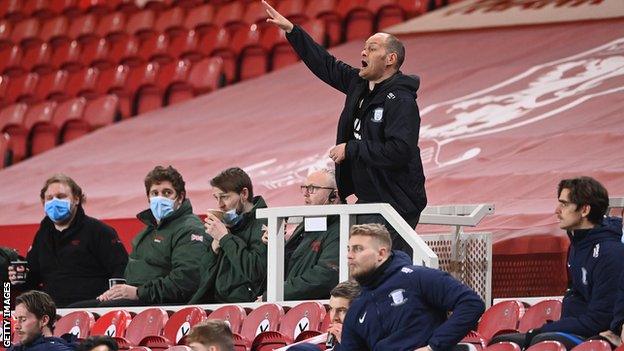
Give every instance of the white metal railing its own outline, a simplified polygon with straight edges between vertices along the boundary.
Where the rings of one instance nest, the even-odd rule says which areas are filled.
[[[257,210],[256,214],[257,218],[267,218],[269,235],[267,265],[267,302],[283,301],[284,261],[284,219],[290,217],[322,217],[330,215],[340,215],[340,245],[339,268],[339,281],[348,280],[347,250],[349,228],[356,223],[355,216],[362,214],[380,214],[406,241],[413,249],[413,264],[435,268],[439,268],[439,261],[437,256],[407,222],[388,204],[375,204],[333,205],[282,207],[265,208]],[[493,213],[495,207],[491,204],[471,205],[430,206],[423,211],[420,218],[420,223],[425,224],[447,225],[455,227],[455,235],[460,236],[462,226],[475,226],[487,215]]]

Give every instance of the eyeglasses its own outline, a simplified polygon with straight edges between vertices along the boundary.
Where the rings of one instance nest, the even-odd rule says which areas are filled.
[[[303,185],[299,188],[301,189],[301,193],[306,194],[304,193],[314,194],[317,190],[318,189],[323,189],[334,190],[334,188],[330,187],[325,187],[313,185]]]

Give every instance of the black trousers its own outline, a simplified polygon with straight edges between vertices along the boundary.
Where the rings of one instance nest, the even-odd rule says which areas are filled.
[[[400,250],[407,253],[411,258],[413,254],[413,250],[408,244],[388,222],[384,219],[382,215],[376,214],[367,214],[365,215],[358,215],[356,220],[357,224],[376,223],[385,225],[389,232],[393,243],[392,250]],[[412,228],[415,228],[419,221],[420,216],[409,218],[403,218]]]
[[[523,350],[533,345],[543,341],[556,341],[560,342],[565,346],[567,350],[570,350],[584,341],[586,338],[573,334],[558,332],[546,332],[544,333],[536,334],[532,339],[528,340],[525,333],[518,333],[504,334],[496,336],[490,341],[489,345],[491,345],[500,342],[512,342],[518,344]]]

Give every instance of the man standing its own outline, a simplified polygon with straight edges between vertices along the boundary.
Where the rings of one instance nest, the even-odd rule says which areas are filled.
[[[264,219],[256,219],[256,209],[268,207],[261,196],[254,196],[252,183],[248,174],[240,168],[234,167],[225,170],[211,180],[214,196],[223,215],[222,219],[209,212],[205,220],[205,232],[211,237],[208,252],[204,254],[201,266],[202,271],[200,285],[196,292],[191,299],[190,304],[205,303],[211,303],[252,302],[265,290],[266,285],[267,247],[262,241],[263,226],[268,222]]]
[[[128,255],[115,230],[97,219],[87,216],[82,206],[86,198],[80,186],[71,178],[62,174],[56,174],[45,181],[40,193],[40,197],[46,216],[42,221],[27,255],[27,269],[26,282],[21,284],[17,282],[15,269],[9,266],[9,279],[20,290],[37,289],[47,292],[60,307],[78,301],[95,298],[108,289],[108,279],[121,277],[128,261]],[[20,271],[25,267],[17,267]]]
[[[555,340],[561,342],[569,349],[583,342],[585,338],[591,337],[609,329],[613,316],[617,292],[614,283],[618,278],[623,269],[624,246],[621,242],[622,232],[622,220],[605,216],[609,203],[608,193],[602,184],[588,176],[561,180],[558,186],[558,203],[555,213],[561,229],[566,230],[571,242],[568,254],[568,266],[569,288],[564,295],[560,320],[545,324],[539,328],[532,329],[526,334],[505,334],[494,338],[491,343],[502,341],[513,341],[524,347],[546,340]]]
[[[285,245],[285,271],[286,277],[284,285],[284,300],[303,300],[324,299],[328,297],[331,290],[338,282],[339,248],[339,216],[328,216],[326,220],[327,229],[323,231],[307,231],[304,223],[300,224],[295,230]],[[301,188],[306,205],[317,205],[336,204],[340,201],[337,192],[334,172],[327,170],[320,170],[310,174]]]
[[[7,349],[10,351],[69,351],[75,349],[66,343],[66,341],[60,338],[52,337],[53,327],[56,314],[56,307],[53,301],[49,295],[43,292],[33,290],[25,293],[16,298],[15,316],[15,334],[20,342]]]
[[[97,301],[75,304],[74,307],[97,306],[102,307],[144,305],[175,303],[186,303],[198,287],[200,262],[207,249],[207,239],[204,235],[201,221],[193,212],[190,200],[186,196],[185,183],[180,173],[173,167],[157,166],[147,174],[144,182],[149,208],[136,215],[147,227],[133,239],[132,245],[133,249],[124,276],[126,283],[115,285],[98,297]]]
[[[353,225],[350,232],[348,260],[351,276],[363,287],[360,296],[353,301],[347,313],[342,330],[341,350],[402,350],[435,351],[452,349],[477,323],[485,308],[484,303],[476,293],[443,271],[419,266],[413,266],[409,257],[401,251],[390,251],[392,245],[390,235],[384,226],[379,224]],[[453,313],[447,318],[448,311]]]
[[[233,337],[230,327],[225,321],[219,320],[209,320],[194,327],[187,338],[187,343],[193,351],[234,351]]]
[[[339,61],[311,39],[300,27],[294,25],[263,0],[264,7],[269,15],[267,21],[276,25],[285,31],[287,39],[310,70],[318,77],[347,96],[344,108],[339,119],[336,144],[328,154],[336,164],[336,175],[339,194],[343,200],[351,194],[356,194],[359,203],[388,203],[414,228],[427,202],[424,185],[425,181],[418,143],[420,123],[419,111],[416,102],[416,93],[419,86],[419,77],[403,75],[399,70],[405,58],[405,46],[395,37],[386,33],[377,33],[368,39],[362,52],[362,67],[358,69]],[[406,251],[410,255],[412,250],[400,236],[393,232],[394,248]],[[358,223],[386,223],[380,216],[365,216],[358,219]]]

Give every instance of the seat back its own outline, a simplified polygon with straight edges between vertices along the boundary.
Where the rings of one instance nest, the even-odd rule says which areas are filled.
[[[124,310],[115,310],[107,313],[100,317],[95,323],[91,330],[91,335],[106,335],[112,337],[122,337],[124,336],[132,318],[129,312]]]
[[[190,30],[196,30],[201,33],[208,28],[212,26],[211,24],[214,16],[214,9],[213,5],[209,4],[204,5],[200,6],[190,9],[188,13],[184,22],[184,27]]]
[[[557,341],[542,341],[529,347],[526,351],[566,351],[566,347],[561,343]]]
[[[48,21],[43,22],[39,36],[43,41],[48,42],[54,45],[58,40],[67,40],[69,39],[66,33],[67,33],[69,25],[66,17],[62,16],[58,16],[47,20]]]
[[[572,351],[611,351],[611,348],[610,343],[604,340],[588,340],[573,348]]]
[[[554,321],[559,320],[561,315],[562,303],[557,300],[544,300],[530,307],[522,317],[519,322],[518,329],[521,333],[526,333],[529,329],[537,328],[549,321]]]
[[[487,348],[483,351],[521,351],[521,349],[519,345],[515,343],[511,342],[501,342],[494,344],[487,346]]]
[[[135,316],[130,323],[126,331],[125,338],[133,344],[137,346],[143,337],[149,335],[161,335],[163,329],[169,318],[167,312],[161,308],[149,308],[144,310]]]
[[[95,32],[97,21],[96,15],[91,14],[86,14],[72,20],[69,26],[67,33],[68,37],[72,39],[77,40],[83,43],[88,40],[95,39]]]
[[[284,314],[284,311],[282,307],[276,304],[270,303],[266,303],[261,306],[253,310],[247,317],[243,323],[240,334],[248,340],[253,340],[255,336],[265,331],[277,331],[279,326],[279,322]]]
[[[524,313],[524,307],[522,303],[517,301],[504,301],[496,304],[487,309],[479,322],[477,331],[488,341],[500,330],[511,330],[517,328],[519,319]]]
[[[10,126],[15,126],[20,128],[25,129],[24,124],[24,120],[26,112],[28,109],[28,105],[24,103],[16,103],[3,108],[0,112],[0,133],[6,128]]]
[[[52,118],[52,122],[60,131],[68,121],[74,120],[78,120],[82,119],[83,114],[87,101],[84,97],[79,97],[68,100],[58,105]]]
[[[206,312],[202,309],[198,307],[187,307],[174,313],[169,319],[164,327],[163,334],[167,339],[177,345],[183,337],[187,335],[193,326],[204,321],[208,318]]]
[[[218,89],[220,85],[223,72],[223,62],[221,58],[217,57],[210,57],[202,60],[194,64],[189,74],[189,82],[195,90],[196,94],[201,94]]]
[[[322,304],[318,302],[304,302],[290,309],[281,320],[279,331],[283,334],[296,340],[301,332],[311,330],[320,330],[321,322],[325,319],[326,311]]]
[[[88,101],[84,111],[83,120],[89,125],[91,129],[97,129],[114,123],[119,117],[119,100],[117,96],[113,95],[105,95],[98,98]]]
[[[241,329],[244,320],[246,319],[247,315],[246,311],[241,307],[237,305],[227,305],[219,308],[212,312],[208,317],[208,319],[217,319],[226,321],[230,326],[233,333],[239,333]]]
[[[64,316],[55,323],[54,336],[60,337],[65,334],[72,334],[79,338],[83,339],[88,337],[92,328],[96,322],[94,316],[91,312],[85,311],[74,311]]]
[[[5,133],[0,133],[0,169],[7,167],[13,163],[11,146],[11,142],[9,134]]]

